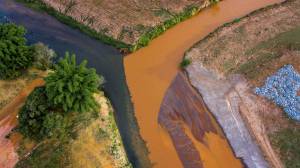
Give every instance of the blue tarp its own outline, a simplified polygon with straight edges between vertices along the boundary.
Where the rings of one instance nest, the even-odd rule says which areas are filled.
[[[260,88],[256,88],[255,91],[256,94],[266,97],[268,99],[273,101],[278,105],[282,107],[289,117],[295,120],[300,121],[300,98],[297,94],[300,88],[300,74],[295,71],[292,65],[287,65],[277,71],[273,76],[268,77],[266,81],[264,86]]]

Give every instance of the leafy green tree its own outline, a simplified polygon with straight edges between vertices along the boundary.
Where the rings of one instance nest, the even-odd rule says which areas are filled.
[[[32,46],[33,50],[33,54],[34,60],[33,66],[41,70],[45,70],[50,67],[52,66],[52,62],[55,57],[56,57],[56,52],[55,54],[54,50],[48,48],[48,46],[47,46],[42,43],[37,43]]]
[[[65,112],[71,112],[69,111],[78,112],[86,112],[96,108],[98,106],[93,96],[93,95],[97,90],[101,83],[102,85],[103,78],[98,76],[95,69],[90,69],[86,67],[87,61],[83,61],[80,65],[76,65],[76,61],[74,53],[70,58],[69,53],[67,52],[64,59],[60,60],[58,64],[54,66],[55,72],[51,73],[45,78],[46,84],[46,92],[49,99],[53,104],[59,107],[62,107]]]
[[[24,37],[26,33],[26,31],[24,27],[9,23],[4,23],[6,24],[0,24],[0,79],[9,79],[14,78],[20,75],[21,75],[22,70],[26,69],[32,64],[33,58],[30,47],[26,45],[26,38]]]
[[[57,109],[53,109],[51,104],[49,102],[46,93],[45,87],[39,87],[34,90],[29,96],[21,110],[18,117],[19,123],[19,131],[24,135],[33,139],[37,140],[41,140],[48,137],[55,138],[59,138],[61,139],[68,136],[68,131],[67,129],[70,125],[63,113]]]

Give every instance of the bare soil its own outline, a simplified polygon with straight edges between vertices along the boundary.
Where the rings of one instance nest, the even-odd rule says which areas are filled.
[[[244,18],[235,20],[235,22],[224,26],[212,33],[206,38],[198,43],[191,49],[187,52],[186,56],[194,63],[202,66],[217,74],[219,78],[225,78],[230,79],[233,74],[242,74],[247,80],[248,89],[243,92],[240,103],[238,103],[239,111],[252,135],[259,144],[269,162],[275,167],[282,167],[278,161],[279,150],[274,146],[270,146],[271,144],[268,136],[286,128],[299,128],[299,124],[297,124],[286,117],[281,109],[271,102],[261,97],[255,96],[252,89],[256,86],[261,86],[267,77],[274,73],[281,67],[287,64],[293,65],[296,70],[300,73],[300,57],[299,46],[300,6],[300,1],[294,0],[289,0],[285,3],[257,11]],[[276,153],[272,152],[273,148]]]
[[[294,50],[290,50],[287,45],[276,45],[276,42],[281,43],[279,38],[281,34],[292,30],[300,26],[300,1],[289,1],[282,5],[272,8],[261,10],[251,15],[240,20],[236,19],[237,23],[222,27],[197,44],[189,51],[189,55],[192,60],[199,61],[206,67],[217,72],[222,75],[225,76],[236,73],[242,73],[254,84],[262,84],[265,77],[275,72],[280,67],[288,63],[292,64],[297,70],[300,70],[299,57],[299,53]],[[295,40],[288,36],[285,40],[290,41]],[[243,65],[250,62],[247,67]]]
[[[41,71],[33,69],[30,70],[22,76],[14,80],[0,80],[0,110],[6,105],[15,97],[17,96],[22,89],[34,79],[43,74]],[[1,117],[1,112],[0,115]]]
[[[167,91],[161,106],[158,118],[158,123],[166,129],[181,160],[184,167],[191,168],[217,168],[233,167],[235,168],[242,167],[242,163],[234,154],[220,127],[215,120],[206,107],[201,97],[190,84],[186,77],[183,73],[179,73],[176,77]]]
[[[150,28],[159,24],[172,17],[172,15],[182,12],[184,8],[191,6],[202,6],[206,0],[157,0],[153,1],[145,0],[105,0],[43,0],[44,2],[53,7],[60,12],[72,17],[76,20],[87,25],[97,31],[129,44],[134,44],[142,34]]]

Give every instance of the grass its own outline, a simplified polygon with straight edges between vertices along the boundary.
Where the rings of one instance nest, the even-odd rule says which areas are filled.
[[[68,159],[69,154],[64,145],[57,141],[51,141],[44,143],[31,153],[30,157],[28,157],[25,159],[20,160],[15,167],[18,168],[52,168],[65,167],[70,164],[68,163],[70,162],[69,157]]]
[[[300,26],[289,31],[281,33],[273,38],[266,41],[260,43],[253,48],[245,52],[245,57],[253,56],[257,56],[253,59],[251,59],[245,63],[232,70],[231,72],[243,74],[249,79],[254,79],[266,68],[272,66],[272,61],[281,57],[282,55],[282,51],[287,50],[293,51],[298,50],[296,51],[300,50]]]
[[[272,144],[278,148],[281,158],[287,168],[299,168],[300,166],[300,129],[294,128],[287,128],[277,132],[272,135],[271,136]]]
[[[33,1],[25,0],[16,0],[16,1],[21,3],[32,9],[36,10],[41,12],[44,11],[57,19],[61,22],[73,28],[78,29],[87,35],[91,37],[101,41],[106,44],[111,45],[119,49],[125,50],[129,50],[133,47],[131,45],[115,39],[109,36],[105,35],[102,31],[98,32],[97,31],[92,29],[87,26],[82,24],[75,20],[71,17],[57,11],[53,8],[47,5],[40,0],[31,0]]]

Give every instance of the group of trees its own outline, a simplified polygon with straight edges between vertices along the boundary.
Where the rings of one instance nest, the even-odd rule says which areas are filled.
[[[25,36],[26,32],[26,28],[10,23],[0,24],[0,79],[12,79],[18,77],[28,68],[32,66],[42,70],[53,69],[45,79],[46,85],[43,87],[36,88],[29,96],[21,110],[19,116],[19,128],[20,132],[29,137],[38,140],[49,137],[56,137],[58,138],[68,136],[68,129],[72,124],[69,116],[74,117],[76,113],[83,113],[95,111],[98,105],[94,98],[94,94],[103,81],[102,77],[97,75],[95,69],[87,68],[87,61],[83,61],[81,64],[77,65],[75,55],[66,54],[64,59],[62,59],[55,65],[52,64],[52,60],[56,56],[55,52],[43,44],[39,43],[32,45],[27,45]]]
[[[65,58],[59,61],[57,65],[54,65],[54,71],[45,78],[46,83],[45,86],[35,89],[28,98],[19,115],[19,129],[22,134],[31,138],[39,140],[50,137],[59,138],[67,138],[72,131],[71,128],[75,113],[85,113],[95,111],[98,105],[94,98],[93,94],[97,91],[99,86],[102,84],[103,78],[97,75],[95,69],[87,68],[86,66],[87,62],[85,61],[78,65],[76,63],[75,55],[70,56],[67,52]],[[72,119],[69,118],[73,115]]]
[[[33,60],[33,56],[30,52],[30,48],[26,43],[26,38],[24,37],[26,32],[25,28],[21,27],[14,24],[0,24],[0,78],[3,79],[9,79],[14,78],[20,75],[22,71],[26,69],[31,65],[32,65]]]
[[[13,79],[21,75],[26,69],[32,65],[39,69],[43,69],[44,70],[51,66],[52,60],[55,56],[55,52],[46,46],[41,43],[35,44],[31,46],[27,45],[27,41],[25,37],[26,31],[24,27],[20,26],[10,23],[2,23],[0,26],[0,79]]]

